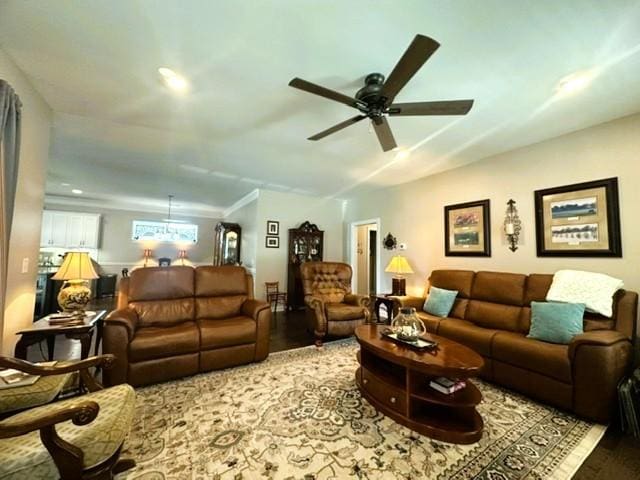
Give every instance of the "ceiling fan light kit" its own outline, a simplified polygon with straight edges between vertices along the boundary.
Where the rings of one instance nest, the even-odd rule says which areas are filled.
[[[440,44],[429,37],[417,34],[387,79],[382,73],[370,73],[365,78],[365,84],[353,98],[335,91],[296,77],[289,82],[289,86],[338,102],[359,110],[360,114],[333,126],[308,138],[310,140],[316,141],[367,118],[369,118],[383,150],[388,151],[396,149],[397,145],[387,119],[388,116],[460,115],[464,115],[470,111],[474,100],[461,100],[406,103],[392,103],[395,97],[438,48]]]

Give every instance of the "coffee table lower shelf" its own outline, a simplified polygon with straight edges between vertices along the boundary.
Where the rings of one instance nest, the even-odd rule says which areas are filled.
[[[429,388],[427,379],[422,375],[416,375],[410,370],[405,372],[405,377],[390,375],[383,370],[372,371],[362,366],[356,372],[355,377],[356,383],[363,397],[371,403],[377,410],[410,429],[434,439],[455,444],[473,444],[481,438],[483,430],[483,420],[475,408],[482,398],[481,394],[475,385],[467,379],[466,389],[447,396]]]

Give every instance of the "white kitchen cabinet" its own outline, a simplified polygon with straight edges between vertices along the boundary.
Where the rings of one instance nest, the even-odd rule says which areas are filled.
[[[64,212],[48,211],[44,211],[41,236],[41,246],[46,247],[65,247],[67,239],[68,215]]]
[[[67,218],[67,227],[66,242],[65,246],[74,248],[82,246],[82,242],[84,237],[83,225],[84,215],[80,214],[70,213]]]
[[[83,231],[82,246],[88,248],[98,248],[100,228],[100,215],[85,215],[83,219],[83,223],[82,230]]]
[[[41,247],[76,248],[98,248],[100,223],[100,215],[98,214],[45,210],[43,214],[43,218],[41,238]]]
[[[52,229],[53,219],[52,212],[44,210],[43,215],[41,233],[41,239],[40,244],[42,247],[51,246],[51,241]]]

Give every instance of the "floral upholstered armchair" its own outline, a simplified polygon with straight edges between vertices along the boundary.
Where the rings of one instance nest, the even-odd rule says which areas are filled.
[[[305,302],[308,308],[308,318],[316,338],[316,345],[320,346],[327,335],[345,336],[352,335],[357,325],[369,322],[370,314],[370,300],[368,296],[351,294],[352,267],[348,264],[336,262],[306,262],[301,265],[301,273]]]
[[[112,354],[72,362],[61,362],[53,366],[45,366],[0,356],[0,368],[10,368],[41,377],[32,385],[11,387],[0,390],[0,449],[0,478],[16,480],[74,479],[111,479],[116,474],[136,465],[132,460],[119,459],[121,449],[132,422],[135,405],[135,394],[133,388],[126,384],[104,389],[88,371],[93,367],[109,368],[116,359]],[[79,374],[83,386],[90,393],[50,403],[75,374]]]

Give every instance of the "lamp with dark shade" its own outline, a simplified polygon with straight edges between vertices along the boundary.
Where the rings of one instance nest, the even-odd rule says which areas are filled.
[[[87,252],[67,252],[65,256],[62,264],[58,270],[51,278],[54,280],[62,280],[64,283],[58,295],[57,299],[60,306],[65,312],[73,311],[84,310],[91,299],[91,290],[88,285],[88,280],[98,279],[98,275],[93,267],[92,260]]]
[[[406,282],[404,274],[412,274],[414,273],[406,258],[401,255],[395,255],[390,261],[385,269],[385,272],[395,274],[392,280],[392,295],[402,296],[406,295]]]

